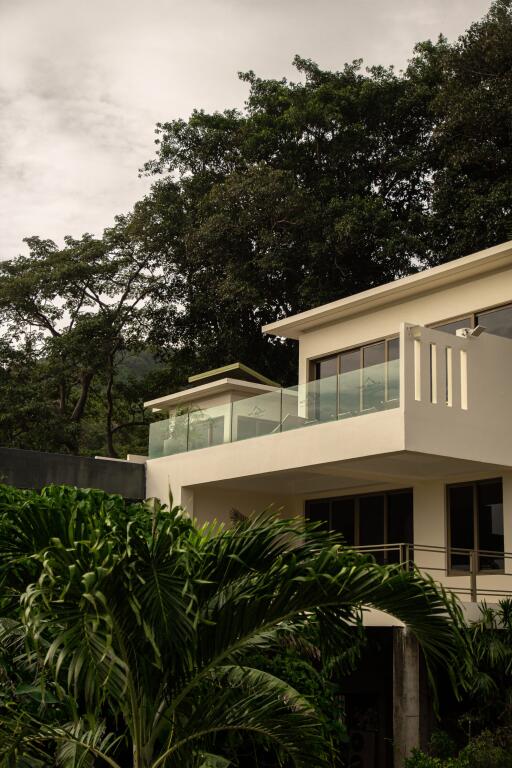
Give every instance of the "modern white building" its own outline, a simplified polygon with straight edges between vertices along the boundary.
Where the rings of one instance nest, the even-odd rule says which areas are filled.
[[[201,522],[215,518],[228,521],[233,509],[246,514],[273,505],[287,515],[305,515],[343,533],[349,544],[370,549],[381,562],[412,561],[456,592],[468,606],[484,598],[491,602],[512,593],[512,246],[509,242],[265,326],[262,332],[299,341],[298,386],[284,389],[241,365],[231,366],[196,377],[189,389],[145,403],[167,417],[151,426],[146,494],[167,501],[169,493]],[[420,688],[395,714],[395,768],[401,765],[403,754],[420,741]],[[368,621],[380,626],[392,625],[394,620],[374,615]],[[361,764],[386,765],[384,758]],[[414,694],[414,681],[405,684]]]

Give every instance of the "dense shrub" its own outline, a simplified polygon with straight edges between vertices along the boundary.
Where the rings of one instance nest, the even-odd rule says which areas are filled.
[[[493,732],[486,730],[476,737],[470,740],[466,747],[459,753],[458,757],[450,757],[444,758],[425,753],[419,750],[414,750],[412,756],[405,761],[405,768],[512,768],[512,728],[502,727]]]

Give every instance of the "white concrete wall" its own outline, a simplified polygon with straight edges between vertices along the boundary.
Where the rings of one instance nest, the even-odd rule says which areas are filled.
[[[475,312],[512,301],[512,264],[508,270],[496,272],[474,279],[462,281],[458,284],[436,291],[432,291],[409,299],[312,330],[302,335],[299,341],[299,379],[301,383],[307,380],[309,360],[378,340],[398,334],[400,323],[407,322],[422,325],[429,325],[465,315],[470,312]]]
[[[278,494],[242,491],[238,490],[217,488],[211,487],[200,487],[185,493],[187,504],[187,511],[201,524],[215,520],[226,524],[230,523],[232,509],[244,515],[249,516],[271,510],[285,517],[291,517],[302,513],[301,505],[294,498]]]
[[[512,466],[512,340],[485,333],[478,337],[461,338],[426,328],[406,329],[401,338],[401,405],[404,409],[405,445],[407,450]],[[452,390],[450,405],[446,400],[446,372],[444,348],[448,346],[451,350],[452,368]],[[435,373],[431,377],[430,344],[435,344],[437,351]],[[431,402],[431,378],[437,401]],[[465,355],[466,374],[460,356]],[[415,355],[414,344],[420,348]]]
[[[150,460],[147,464],[147,496],[167,499],[169,485],[177,504],[182,501],[182,488],[230,480],[237,480],[304,467],[346,459],[346,460],[404,450],[404,427],[402,410],[398,408],[367,415],[305,427],[286,432],[258,437]]]

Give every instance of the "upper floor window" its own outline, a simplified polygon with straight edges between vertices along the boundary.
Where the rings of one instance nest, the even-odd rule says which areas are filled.
[[[464,328],[472,328],[478,325],[483,326],[487,332],[496,335],[512,338],[512,304],[474,313],[470,313],[466,316],[461,318],[433,325],[434,329],[449,333],[455,334],[457,330]]]
[[[489,480],[448,486],[448,507],[449,567],[452,572],[467,572],[470,568],[470,551],[477,551],[477,568],[479,572],[492,571],[502,571],[504,567],[504,559],[503,500],[501,479]]]
[[[507,305],[499,308],[481,312],[476,315],[476,323],[486,328],[486,332],[512,339],[512,305]]]
[[[396,337],[341,352],[312,362],[311,378],[318,382],[318,391],[323,408],[337,413],[338,416],[348,416],[366,411],[380,410],[397,404],[399,397],[399,339]]]
[[[472,315],[467,317],[455,320],[440,324],[437,324],[433,327],[437,330],[455,335],[457,330],[464,328],[474,328],[474,319]]]

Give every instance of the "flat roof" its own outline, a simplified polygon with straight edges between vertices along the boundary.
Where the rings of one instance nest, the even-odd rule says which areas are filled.
[[[274,387],[278,387],[280,385],[242,363],[238,362],[217,368],[198,374],[188,377],[188,383],[194,383],[209,380],[214,380],[227,377],[241,379],[245,381],[249,381],[253,380],[259,383]]]
[[[507,242],[420,272],[312,309],[266,325],[262,329],[263,333],[289,338],[298,339],[303,333],[326,324],[399,301],[455,283],[512,265],[512,240]]]
[[[182,404],[187,404],[216,395],[227,392],[235,392],[249,396],[262,394],[278,389],[277,385],[272,386],[249,381],[245,381],[238,379],[225,378],[219,379],[145,402],[143,406],[157,411]]]

